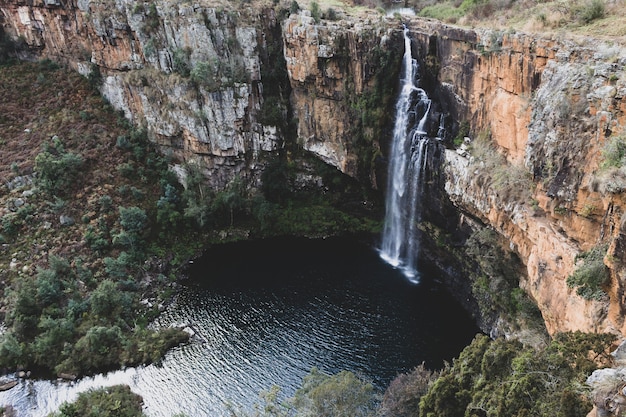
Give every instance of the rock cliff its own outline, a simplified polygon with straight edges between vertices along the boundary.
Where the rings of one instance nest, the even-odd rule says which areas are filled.
[[[184,3],[116,1],[44,1],[35,2],[1,1],[0,6],[4,31],[14,37],[21,37],[41,56],[65,62],[82,73],[101,80],[101,91],[113,105],[137,124],[146,126],[153,140],[178,163],[199,162],[215,187],[221,188],[238,175],[255,182],[264,164],[264,156],[282,148],[286,138],[294,141],[296,135],[301,146],[349,175],[364,178],[375,178],[371,161],[378,148],[376,135],[386,117],[380,115],[358,124],[353,123],[357,113],[372,105],[367,96],[382,85],[381,68],[391,80],[399,67],[392,62],[400,57],[391,51],[398,48],[387,25],[375,11],[358,22],[346,20],[316,22],[307,10],[289,17],[286,9],[269,5],[235,8],[209,3]],[[370,158],[368,163],[359,165],[358,154]],[[297,133],[287,132],[295,122]],[[387,101],[392,98],[393,90],[388,88]],[[383,93],[377,99],[386,100]]]
[[[39,55],[64,62],[101,83],[100,89],[113,106],[135,122],[144,126],[182,174],[186,163],[200,163],[213,187],[221,188],[238,175],[257,184],[268,156],[298,146],[347,174],[375,187],[382,187],[390,121],[402,47],[401,20],[374,12],[344,13],[320,21],[309,12],[290,13],[284,7],[257,4],[240,8],[206,3],[134,2],[127,0],[0,0],[1,24],[7,34],[24,39]],[[624,316],[624,190],[626,176],[621,170],[602,167],[607,146],[618,142],[624,130],[626,79],[622,70],[626,57],[621,47],[597,41],[545,39],[521,33],[463,29],[416,18],[405,18],[423,67],[425,88],[435,101],[437,114],[443,114],[448,132],[445,159],[445,191],[463,215],[496,230],[510,242],[510,250],[518,254],[528,272],[520,284],[538,304],[550,332],[569,330],[608,331],[626,335]],[[566,279],[585,262],[579,256],[597,247],[607,248],[604,262],[610,269],[610,280],[599,284],[605,295],[584,298],[575,288]],[[469,151],[451,145],[457,131],[470,137]],[[502,159],[484,160],[475,153],[481,142],[488,142],[488,154]]]
[[[451,200],[466,214],[481,221],[507,238],[511,250],[517,253],[525,265],[528,276],[520,283],[538,304],[550,332],[576,330],[625,334],[623,308],[623,224],[624,202],[620,172],[602,166],[608,148],[622,141],[625,118],[623,100],[626,85],[622,68],[626,58],[623,49],[613,44],[590,40],[575,41],[544,39],[524,34],[482,30],[461,30],[422,20],[413,20],[410,27],[422,46],[423,57],[435,82],[434,92],[457,122],[468,121],[475,142],[480,135],[491,139],[490,149],[481,158],[472,150],[446,150],[446,190]],[[567,284],[567,278],[585,262],[580,255],[608,244],[604,263],[610,267],[610,280],[599,284],[607,294],[594,297],[581,297],[574,286]],[[479,148],[480,143],[474,143],[469,148]]]

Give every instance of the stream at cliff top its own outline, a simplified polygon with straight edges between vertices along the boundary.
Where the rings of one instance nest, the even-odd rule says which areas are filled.
[[[62,402],[74,400],[78,392],[94,387],[124,383],[143,397],[146,415],[170,417],[180,412],[192,417],[229,415],[227,404],[246,409],[259,402],[258,392],[280,384],[284,397],[292,396],[312,366],[330,374],[345,369],[371,381],[382,390],[398,373],[407,371],[423,362],[430,368],[438,368],[458,355],[478,331],[469,316],[453,299],[432,271],[420,269],[421,281],[419,285],[411,284],[400,271],[389,266],[380,259],[375,249],[353,240],[333,239],[312,241],[301,239],[282,239],[268,241],[231,244],[212,250],[194,264],[176,302],[166,309],[155,325],[190,324],[197,333],[194,341],[171,350],[161,363],[82,379],[73,383],[30,380],[21,380],[19,386],[0,394],[0,405],[13,405],[21,416],[44,416],[57,409]]]

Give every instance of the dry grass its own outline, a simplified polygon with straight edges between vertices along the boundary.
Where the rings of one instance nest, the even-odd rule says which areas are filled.
[[[481,134],[471,143],[471,166],[475,173],[476,180],[478,185],[490,188],[505,200],[513,200],[523,203],[530,200],[534,186],[530,174],[527,169],[523,166],[512,165],[507,162],[505,157],[499,153],[488,134]]]
[[[448,22],[464,27],[493,29],[507,31],[518,31],[537,34],[544,37],[563,38],[581,38],[591,37],[626,44],[626,0],[554,0],[550,1],[530,0],[487,0],[477,7],[460,18],[455,18]],[[602,17],[588,21],[589,13],[594,9],[594,3],[601,4],[604,10]],[[433,0],[415,0],[412,4],[418,13],[424,6],[433,5]],[[462,0],[450,0],[451,6],[458,6],[462,5]],[[439,1],[435,4],[443,4]]]
[[[116,148],[117,136],[128,134],[127,127],[119,123],[120,118],[82,76],[67,69],[57,69],[50,63],[21,63],[0,67],[0,159],[0,218],[16,215],[11,210],[13,200],[22,198],[33,214],[21,225],[16,237],[8,240],[10,244],[0,247],[0,275],[9,273],[9,264],[12,258],[18,258],[19,271],[11,271],[10,275],[20,271],[22,267],[28,267],[28,274],[34,274],[37,266],[45,266],[49,252],[70,259],[82,257],[88,264],[102,262],[86,245],[83,237],[89,224],[95,221],[99,199],[104,195],[110,195],[115,212],[118,206],[139,205],[116,191],[121,185],[144,187],[145,202],[158,198],[159,188],[148,182],[141,184],[118,173],[116,167],[128,161],[128,153]],[[85,160],[79,180],[57,197],[48,195],[40,191],[29,197],[22,197],[23,189],[10,191],[6,184],[18,175],[29,175],[33,173],[36,155],[42,151],[42,144],[49,141],[56,135],[62,142],[66,151],[79,155]],[[59,225],[60,213],[73,217],[76,223],[69,227]]]

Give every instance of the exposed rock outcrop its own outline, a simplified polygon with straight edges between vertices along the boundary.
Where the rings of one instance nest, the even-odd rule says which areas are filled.
[[[550,332],[573,330],[624,333],[622,261],[625,253],[621,250],[624,202],[620,193],[608,191],[599,172],[600,155],[606,143],[623,132],[625,119],[623,101],[626,84],[622,68],[626,55],[620,47],[597,43],[587,45],[570,42],[539,39],[528,35],[490,31],[465,31],[422,20],[413,20],[410,27],[422,45],[424,62],[430,63],[429,70],[437,88],[436,92],[457,121],[468,120],[475,135],[489,136],[494,144],[493,151],[503,155],[502,176],[521,175],[517,181],[500,186],[492,165],[451,150],[446,153],[446,191],[456,206],[506,237],[527,268],[527,278],[520,284],[536,300]],[[603,243],[611,245],[604,263],[612,267],[610,284],[603,286],[609,296],[586,300],[565,282],[580,263],[578,255]]]

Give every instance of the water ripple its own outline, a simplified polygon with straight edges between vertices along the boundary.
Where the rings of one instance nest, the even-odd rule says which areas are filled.
[[[277,383],[283,390],[283,398],[292,395],[313,366],[330,373],[345,369],[358,373],[382,389],[397,373],[406,371],[424,361],[436,368],[456,355],[475,333],[472,323],[446,291],[434,284],[410,285],[399,272],[382,262],[374,250],[364,247],[347,251],[350,245],[328,241],[313,247],[290,244],[285,247],[233,247],[237,259],[248,259],[246,264],[235,261],[227,268],[216,271],[197,262],[198,268],[193,273],[197,279],[189,281],[176,300],[154,323],[154,327],[187,324],[197,333],[193,342],[170,351],[161,363],[97,376],[70,383],[39,381],[21,381],[18,387],[0,394],[0,405],[13,404],[23,416],[42,417],[58,408],[60,402],[73,400],[79,392],[94,387],[124,383],[144,398],[145,412],[149,417],[170,417],[180,412],[195,417],[230,417],[229,407],[248,410],[259,400],[259,393]],[[229,262],[228,256],[219,253],[218,259]],[[285,265],[285,259],[294,259]]]

